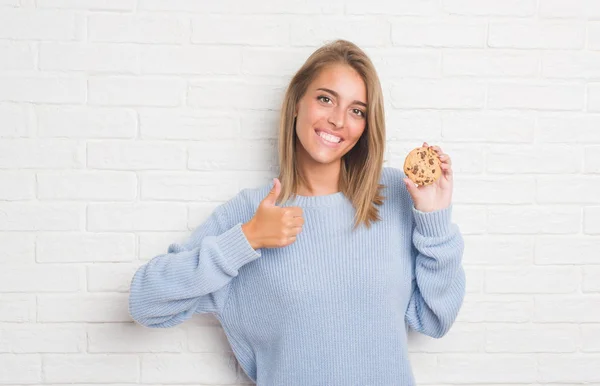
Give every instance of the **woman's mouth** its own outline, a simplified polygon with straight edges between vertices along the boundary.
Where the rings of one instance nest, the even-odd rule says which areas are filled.
[[[343,141],[344,140],[339,137],[334,136],[316,129],[315,133],[317,136],[319,141],[324,145],[331,148],[338,148]]]

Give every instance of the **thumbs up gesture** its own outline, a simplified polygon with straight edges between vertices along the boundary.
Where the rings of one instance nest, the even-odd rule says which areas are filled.
[[[291,244],[296,241],[296,236],[301,232],[304,222],[302,208],[298,207],[280,207],[276,206],[276,200],[280,193],[281,189],[281,182],[276,178],[274,178],[274,184],[272,189],[259,205],[257,210],[252,219],[248,222],[242,225],[242,229],[253,249],[283,247]]]

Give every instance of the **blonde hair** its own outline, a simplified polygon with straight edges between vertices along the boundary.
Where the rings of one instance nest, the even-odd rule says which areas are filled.
[[[338,39],[319,48],[312,53],[290,81],[283,100],[279,126],[279,143],[278,150],[280,171],[281,191],[277,201],[285,203],[289,198],[295,198],[300,183],[308,185],[297,169],[295,123],[295,107],[306,91],[309,85],[326,66],[337,64],[350,65],[361,77],[366,85],[367,103],[366,126],[362,135],[354,147],[342,157],[339,185],[341,191],[352,203],[356,211],[354,229],[362,223],[369,229],[370,222],[381,220],[378,209],[374,205],[382,205],[384,197],[379,192],[385,186],[378,183],[382,171],[385,146],[385,121],[383,96],[379,79],[373,64],[367,55],[356,45],[346,40]]]

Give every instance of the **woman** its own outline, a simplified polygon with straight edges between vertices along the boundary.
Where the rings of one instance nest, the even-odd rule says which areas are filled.
[[[442,163],[443,175],[432,185],[415,187],[399,168],[383,167],[385,128],[382,92],[374,66],[362,50],[348,41],[339,40],[315,50],[291,81],[282,106],[279,139],[280,173],[274,183],[243,191],[217,208],[184,244],[171,244],[166,254],[155,257],[137,270],[131,284],[129,311],[135,321],[147,327],[170,327],[189,319],[194,313],[213,313],[220,321],[238,361],[248,376],[259,385],[413,385],[415,381],[408,360],[406,331],[408,326],[432,337],[442,337],[454,323],[465,293],[465,276],[462,266],[463,238],[451,218],[452,173],[450,157],[434,146]]]

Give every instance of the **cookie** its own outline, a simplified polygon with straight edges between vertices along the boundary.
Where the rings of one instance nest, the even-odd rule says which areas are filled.
[[[419,185],[427,185],[431,184],[439,178],[442,173],[440,165],[440,161],[436,152],[430,147],[419,147],[412,150],[407,156],[404,163],[404,171],[408,178],[416,184]]]

